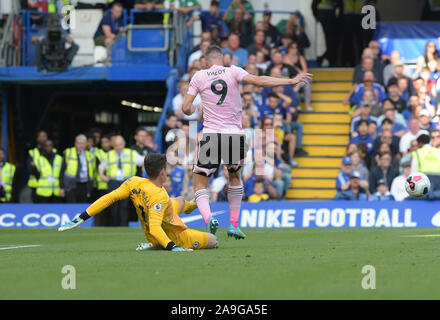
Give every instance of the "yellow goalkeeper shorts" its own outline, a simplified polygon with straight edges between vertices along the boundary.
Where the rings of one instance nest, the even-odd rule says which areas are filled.
[[[206,232],[202,232],[194,229],[186,229],[179,234],[176,240],[176,244],[181,247],[186,248],[190,248],[195,250],[202,249],[206,248],[208,244],[209,240],[208,235]]]

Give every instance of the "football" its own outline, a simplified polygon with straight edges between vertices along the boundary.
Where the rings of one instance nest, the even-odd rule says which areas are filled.
[[[431,186],[430,180],[429,179],[424,173],[416,172],[417,173],[410,174],[406,180],[405,184],[405,188],[409,195],[415,197],[421,197],[427,194]]]

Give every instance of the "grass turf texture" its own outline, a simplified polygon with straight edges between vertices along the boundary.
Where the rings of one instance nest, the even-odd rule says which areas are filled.
[[[145,241],[141,230],[126,228],[81,228],[61,233],[53,229],[0,229],[0,247],[37,244],[41,247],[0,250],[0,299],[398,299],[440,299],[440,259],[438,230],[434,229],[245,229],[247,240],[237,240],[226,237],[226,229],[218,229],[220,249],[185,252],[151,251],[135,252],[136,244]],[[64,265],[73,265],[76,269],[76,290],[64,290],[61,286],[62,275],[61,270]],[[373,265],[376,269],[376,290],[363,290],[360,284],[364,276],[361,272],[363,265]]]

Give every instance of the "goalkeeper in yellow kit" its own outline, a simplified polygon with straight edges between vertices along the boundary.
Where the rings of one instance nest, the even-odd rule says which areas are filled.
[[[203,232],[188,228],[177,215],[180,213],[189,213],[195,209],[196,205],[192,202],[187,201],[182,197],[174,198],[170,198],[163,185],[166,181],[167,177],[166,168],[166,156],[163,154],[150,154],[145,157],[144,166],[149,179],[138,177],[133,177],[123,182],[119,188],[103,196],[97,200],[91,205],[78,217],[60,227],[57,231],[65,231],[77,227],[90,217],[100,213],[115,202],[129,197],[135,207],[145,235],[150,244],[146,245],[140,244],[139,250],[154,248],[159,249],[164,249],[172,251],[189,251],[193,249],[202,249],[213,248],[217,246],[217,240],[216,236],[210,233]]]

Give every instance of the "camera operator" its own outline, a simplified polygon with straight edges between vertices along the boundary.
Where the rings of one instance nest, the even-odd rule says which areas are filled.
[[[67,68],[71,63],[74,57],[78,51],[79,47],[60,25],[58,15],[54,14],[47,15],[47,28],[41,29],[39,35],[32,37],[32,41],[35,45],[35,60],[34,64],[36,65],[39,71],[67,71]],[[66,42],[71,46],[66,50]]]

